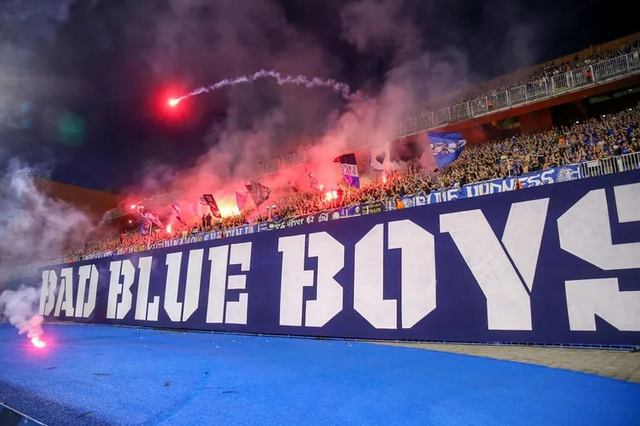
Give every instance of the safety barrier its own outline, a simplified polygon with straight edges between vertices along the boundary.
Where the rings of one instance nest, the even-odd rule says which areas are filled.
[[[640,153],[636,152],[608,158],[580,163],[580,177],[592,177],[615,173],[640,169]]]

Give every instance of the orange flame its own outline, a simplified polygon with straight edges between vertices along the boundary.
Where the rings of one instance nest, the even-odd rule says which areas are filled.
[[[235,216],[239,215],[240,213],[237,206],[234,201],[227,199],[223,198],[218,201],[218,205],[221,216],[224,218]]]

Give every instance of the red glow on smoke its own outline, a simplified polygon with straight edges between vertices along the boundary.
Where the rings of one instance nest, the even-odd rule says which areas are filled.
[[[33,345],[34,346],[39,349],[42,349],[46,347],[46,343],[37,336],[31,338],[31,342]]]

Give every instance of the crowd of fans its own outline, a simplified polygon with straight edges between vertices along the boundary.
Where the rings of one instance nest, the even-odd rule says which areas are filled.
[[[578,122],[568,127],[555,127],[544,132],[523,135],[502,140],[495,143],[482,144],[465,150],[456,162],[438,174],[438,189],[474,182],[497,178],[524,174],[533,171],[605,158],[616,155],[626,154],[640,151],[640,106],[625,111],[582,122]]]
[[[489,89],[481,87],[475,87],[468,90],[458,96],[453,100],[449,100],[432,105],[431,108],[435,108],[467,102],[471,102],[476,101],[484,105],[483,97],[487,96],[489,100],[488,108],[491,109],[492,100],[500,93],[514,87],[523,86],[542,86],[551,84],[551,78],[562,73],[583,69],[584,77],[588,82],[593,78],[591,71],[588,67],[602,61],[633,52],[640,52],[640,39],[631,43],[606,50],[599,50],[586,57],[577,55],[572,60],[568,60],[561,62],[550,62],[531,69],[531,73],[524,78],[516,80],[502,81],[500,86]]]
[[[347,206],[387,200],[394,197],[415,194],[421,191],[425,193],[459,187],[469,183],[520,175],[553,167],[600,159],[640,151],[640,103],[634,107],[611,115],[605,115],[565,127],[555,127],[543,132],[520,135],[497,141],[468,146],[454,163],[434,172],[422,169],[418,164],[409,164],[403,169],[385,173],[373,179],[363,182],[359,189],[344,185],[336,190],[327,192],[319,190],[311,191],[291,190],[274,201],[268,200],[269,212],[256,216],[249,211],[217,220],[209,213],[193,224],[175,222],[166,228],[155,227],[143,235],[139,230],[133,230],[114,236],[90,241],[71,255],[92,254],[134,248],[141,250],[156,242],[199,234],[203,232],[220,231],[250,223],[281,220]]]

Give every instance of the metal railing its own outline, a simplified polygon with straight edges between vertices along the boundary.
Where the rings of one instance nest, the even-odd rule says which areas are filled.
[[[494,91],[489,94],[470,100],[432,111],[425,111],[402,124],[398,136],[405,136],[440,126],[445,124],[477,117],[530,102],[552,97],[576,90],[605,83],[612,80],[640,73],[640,52],[636,50],[629,53],[591,64],[587,66],[555,75],[546,77],[506,89]]]
[[[592,177],[640,169],[640,152],[634,152],[636,153],[631,153],[603,159],[585,162],[580,164],[580,177]]]

